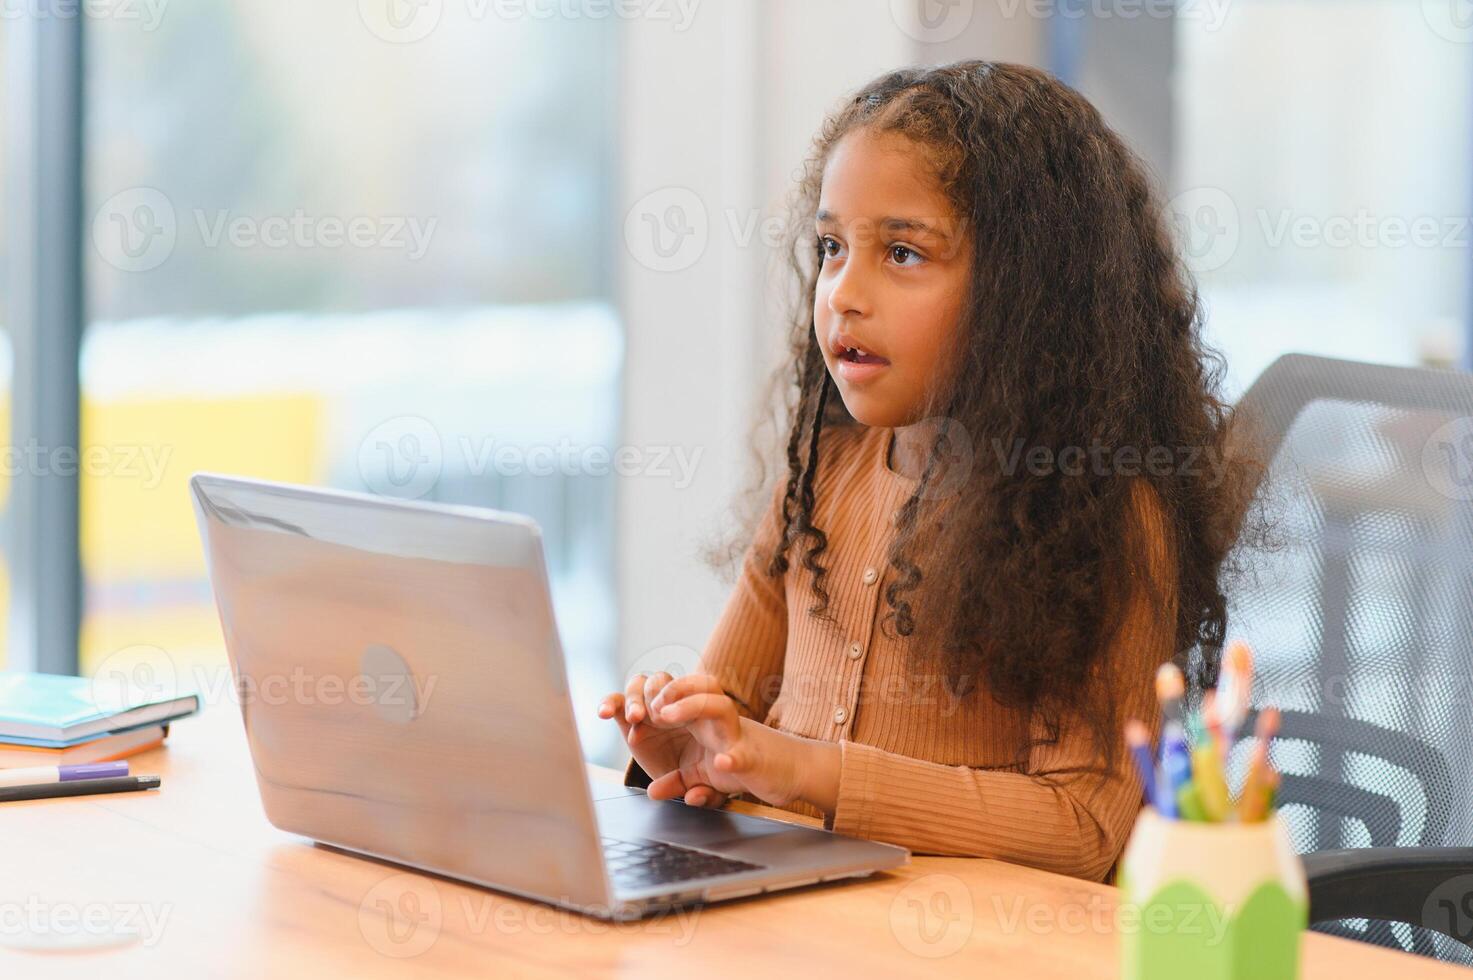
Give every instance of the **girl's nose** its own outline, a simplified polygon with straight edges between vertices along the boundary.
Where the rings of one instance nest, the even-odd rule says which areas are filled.
[[[869,303],[863,278],[863,273],[857,270],[857,263],[850,261],[845,265],[832,285],[828,299],[828,304],[832,312],[841,316],[863,316],[869,313]]]

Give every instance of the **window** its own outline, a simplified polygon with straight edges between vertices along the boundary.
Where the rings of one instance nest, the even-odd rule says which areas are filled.
[[[1210,337],[1228,356],[1234,395],[1281,353],[1295,351],[1396,364],[1456,365],[1466,356],[1467,258],[1473,235],[1469,225],[1473,103],[1473,33],[1437,15],[1438,5],[1371,0],[1327,6],[1312,0],[1259,0],[1235,4],[1219,24],[1201,17],[1178,17],[1176,33],[1176,199],[1208,312]]]
[[[224,656],[186,488],[191,473],[206,470],[531,513],[544,527],[556,603],[590,754],[610,737],[591,712],[595,699],[614,686],[613,478],[579,463],[587,446],[611,447],[616,437],[623,333],[613,311],[610,261],[615,23],[608,18],[498,18],[496,4],[445,9],[422,37],[366,16],[373,4],[305,4],[288,0],[201,0],[166,8],[156,24],[109,18],[87,24],[86,89],[88,316],[81,353],[82,441],[100,465],[82,476],[81,545],[85,591],[80,663],[86,673],[119,656],[182,675],[218,676]]]
[[[10,540],[10,485],[11,465],[6,465],[0,472],[0,671],[8,664],[9,630],[2,627],[9,622],[10,572],[9,550]],[[13,447],[11,432],[12,351],[4,306],[0,304],[0,446]],[[9,188],[11,177],[8,158],[14,144],[9,136],[10,124],[8,99],[0,96],[0,146],[0,188]],[[11,280],[10,256],[11,252],[10,227],[6,196],[0,193],[0,280],[1,288],[8,288]],[[13,87],[9,78],[10,64],[6,45],[0,37],[0,92],[9,92]]]

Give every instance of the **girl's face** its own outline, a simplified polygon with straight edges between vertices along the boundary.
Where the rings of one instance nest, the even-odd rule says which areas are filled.
[[[904,136],[861,129],[847,134],[833,147],[823,173],[816,223],[821,263],[813,311],[816,336],[829,371],[850,414],[864,425],[897,427],[919,422],[927,394],[949,383],[957,357],[958,329],[971,261],[970,236],[928,169],[925,150]]]

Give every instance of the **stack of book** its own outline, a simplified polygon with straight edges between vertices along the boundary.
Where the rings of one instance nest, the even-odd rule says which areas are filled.
[[[91,679],[62,675],[14,672],[0,674],[0,769],[87,764],[121,759],[161,745],[169,732],[170,723],[199,711],[199,695],[128,698],[124,701],[97,697]]]

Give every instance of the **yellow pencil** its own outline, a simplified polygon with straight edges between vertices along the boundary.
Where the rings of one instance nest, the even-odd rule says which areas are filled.
[[[1215,744],[1209,736],[1191,750],[1192,773],[1203,808],[1210,821],[1223,821],[1228,817],[1230,805],[1228,790]]]
[[[1280,780],[1280,774],[1270,766],[1264,770],[1263,776],[1252,789],[1251,794],[1245,787],[1245,795],[1240,805],[1240,821],[1245,822],[1257,822],[1267,819],[1272,810],[1274,800]]]
[[[1277,733],[1280,721],[1279,709],[1269,707],[1259,713],[1255,728],[1256,741],[1238,804],[1238,819],[1246,822],[1263,818],[1267,803],[1266,796],[1273,771],[1268,762],[1270,742]]]

